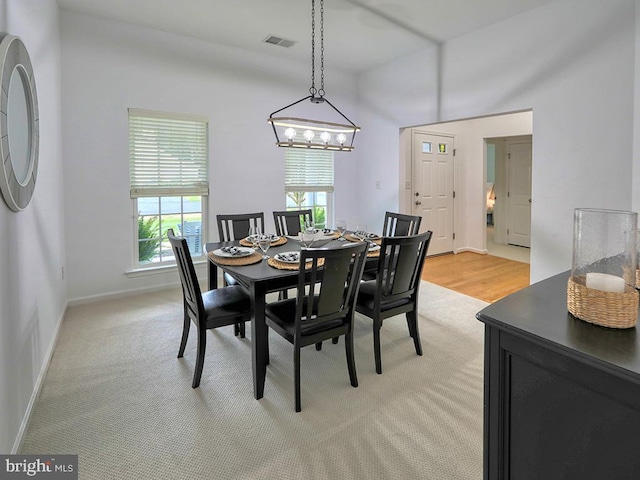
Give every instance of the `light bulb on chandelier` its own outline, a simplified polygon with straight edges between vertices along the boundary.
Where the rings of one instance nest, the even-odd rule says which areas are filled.
[[[325,145],[329,143],[331,139],[331,135],[329,132],[325,131],[320,134],[320,138]]]
[[[311,130],[305,130],[303,134],[304,137],[307,142],[311,143],[313,140],[315,136],[314,132]]]
[[[291,127],[287,127],[289,128],[286,128],[284,133],[287,138],[289,142],[292,142],[294,139],[297,133],[295,129]]]

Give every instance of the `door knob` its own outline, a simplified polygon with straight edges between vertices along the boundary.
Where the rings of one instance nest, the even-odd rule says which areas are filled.
[[[421,205],[421,201],[417,200],[416,199],[415,204],[416,206]]]

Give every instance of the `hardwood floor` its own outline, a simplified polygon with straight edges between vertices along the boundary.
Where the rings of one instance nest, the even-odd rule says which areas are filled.
[[[508,295],[529,285],[530,271],[529,264],[489,255],[484,255],[471,252],[430,257],[425,260],[421,278],[430,282],[487,302],[492,303]]]

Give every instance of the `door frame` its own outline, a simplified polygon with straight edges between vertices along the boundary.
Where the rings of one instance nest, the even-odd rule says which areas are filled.
[[[496,145],[495,188],[496,201],[493,218],[494,224],[494,243],[507,245],[507,219],[506,202],[497,200],[506,198],[508,186],[507,169],[507,156],[509,144],[530,142],[533,151],[533,134],[524,135],[493,137],[484,138],[485,148],[484,171],[484,185],[486,185],[487,173],[486,144],[491,143]],[[485,233],[484,237],[486,242],[486,221],[485,224]]]
[[[414,168],[415,160],[413,148],[416,134],[423,134],[451,138],[453,152],[453,188],[455,193],[458,189],[457,187],[458,169],[458,164],[456,152],[456,134],[428,130],[418,127],[412,127],[408,129],[410,132],[409,138],[408,153],[410,160],[409,183],[405,183],[405,191],[407,195],[405,206],[405,213],[411,215],[413,211],[413,207],[412,203],[415,193]],[[458,239],[455,233],[458,231],[457,224],[458,215],[457,208],[458,202],[455,194],[453,197],[452,214],[453,234],[452,252],[457,253]]]
[[[533,108],[512,111],[494,112],[485,115],[409,125],[399,127],[399,155],[400,161],[397,181],[398,197],[398,207],[401,212],[406,213],[411,211],[412,202],[411,193],[412,189],[411,128],[430,133],[454,136],[457,153],[455,160],[455,184],[456,196],[454,227],[456,236],[454,253],[469,251],[483,254],[487,254],[486,229],[486,202],[485,198],[486,180],[486,151],[482,140],[533,135]]]

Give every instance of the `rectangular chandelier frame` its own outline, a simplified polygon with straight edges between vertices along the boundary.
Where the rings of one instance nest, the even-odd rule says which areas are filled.
[[[355,135],[360,129],[325,98],[310,95],[272,113],[267,121],[272,125],[277,147],[317,149],[339,151],[353,151]],[[349,123],[338,123],[295,117],[273,116],[305,100],[310,100],[314,104],[326,103]]]

